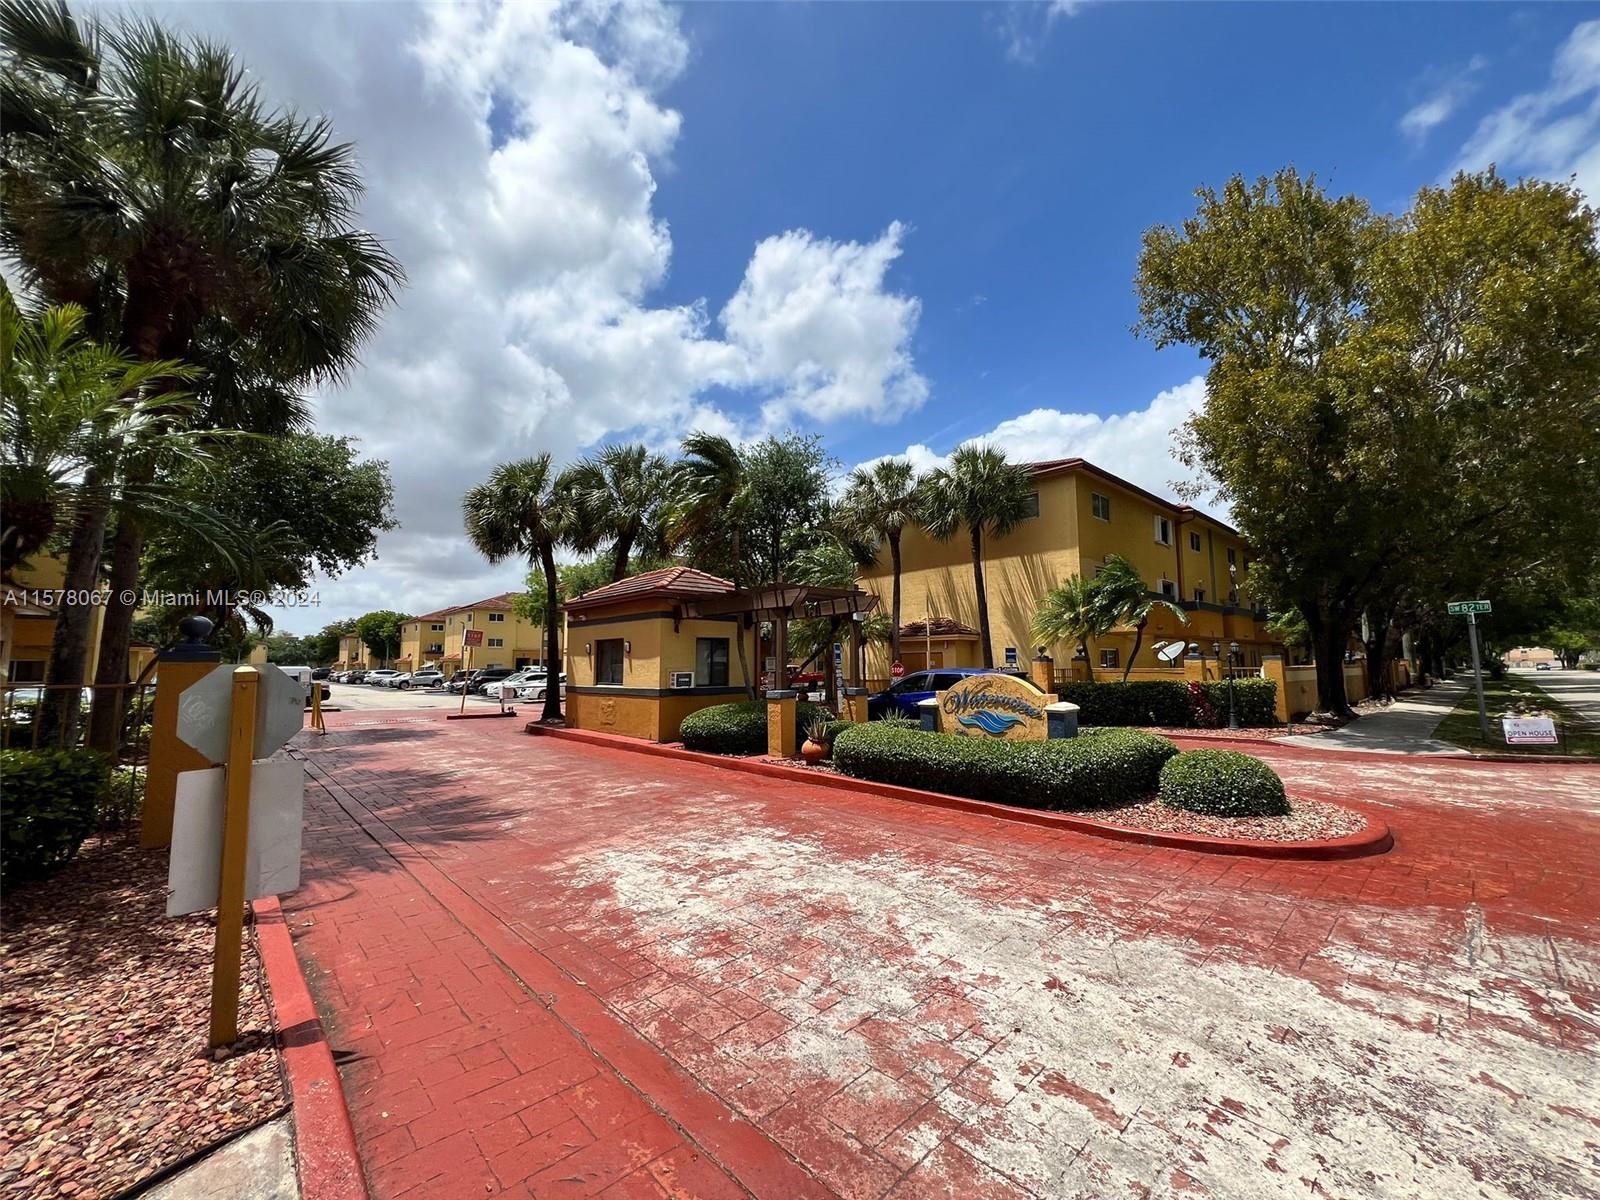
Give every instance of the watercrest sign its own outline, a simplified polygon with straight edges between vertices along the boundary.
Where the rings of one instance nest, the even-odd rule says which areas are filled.
[[[1010,675],[995,674],[967,676],[953,687],[937,694],[940,730],[953,734],[1001,740],[1044,740],[1048,735],[1046,706],[1052,699],[1030,682]]]

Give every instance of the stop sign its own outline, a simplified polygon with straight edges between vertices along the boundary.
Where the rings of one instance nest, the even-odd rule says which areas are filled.
[[[892,677],[897,678],[903,677],[905,673],[905,668],[901,662],[896,661],[892,664],[891,671]]]

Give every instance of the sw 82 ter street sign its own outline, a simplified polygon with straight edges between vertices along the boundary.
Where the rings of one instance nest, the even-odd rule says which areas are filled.
[[[221,765],[227,758],[234,666],[221,664],[180,694],[176,736],[211,762]],[[254,758],[268,759],[303,727],[306,691],[303,684],[269,663],[256,668],[260,674],[257,698]]]
[[[1447,613],[1451,615],[1485,614],[1493,612],[1491,602],[1484,600],[1447,602]]]

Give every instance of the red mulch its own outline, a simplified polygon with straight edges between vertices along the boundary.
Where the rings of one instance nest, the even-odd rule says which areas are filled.
[[[282,1110],[287,1101],[252,932],[248,935],[240,1011],[241,1049],[223,1062],[212,1061],[207,1048],[214,921],[206,914],[170,919],[164,914],[167,852],[140,850],[136,831],[88,841],[76,859],[51,878],[7,888],[0,944],[0,1191],[8,1197],[102,1197],[116,1195],[160,1170]]]
[[[1078,814],[1119,826],[1151,831],[1238,839],[1289,842],[1316,841],[1350,836],[1364,830],[1368,821],[1361,814],[1328,802],[1305,798],[1291,798],[1292,812],[1282,817],[1218,817],[1174,809],[1150,798],[1128,805]]]

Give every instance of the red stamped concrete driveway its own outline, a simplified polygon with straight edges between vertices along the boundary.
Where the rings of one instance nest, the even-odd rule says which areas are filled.
[[[335,723],[326,739],[300,743],[311,769],[306,886],[284,902],[297,947],[335,1044],[375,1196],[912,1197],[1600,1197],[1600,1075],[1596,937],[1600,772],[1596,768],[1352,762],[1265,750],[1297,792],[1369,805],[1393,826],[1398,845],[1382,857],[1330,863],[1272,862],[1147,848],[520,734],[513,720],[452,723],[419,717]]]

